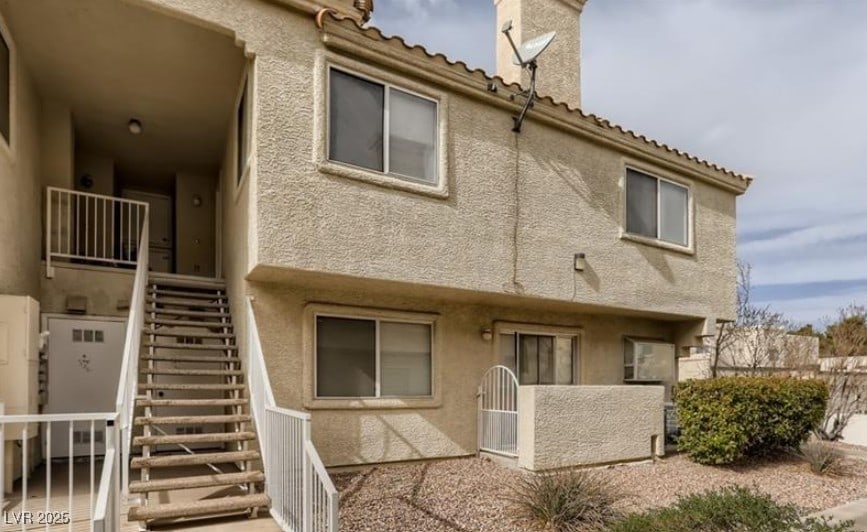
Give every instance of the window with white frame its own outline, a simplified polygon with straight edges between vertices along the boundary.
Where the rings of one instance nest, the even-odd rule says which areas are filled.
[[[404,179],[430,185],[437,185],[439,180],[437,146],[438,129],[437,120],[438,109],[437,102],[402,89],[333,68],[329,68],[329,130],[328,159]]]
[[[624,359],[624,381],[642,381],[669,382],[674,380],[675,346],[668,343],[627,338],[625,342]]]
[[[432,395],[432,323],[373,318],[345,317],[318,315],[316,319],[316,396],[322,398],[428,397]]]
[[[500,359],[501,364],[515,371],[520,385],[545,385],[558,384],[562,385],[575,384],[577,380],[577,337],[573,335],[526,334],[518,332],[502,332],[499,338]]]
[[[684,186],[631,169],[627,169],[626,190],[626,231],[631,234],[647,237],[682,246],[689,246],[689,189]]]

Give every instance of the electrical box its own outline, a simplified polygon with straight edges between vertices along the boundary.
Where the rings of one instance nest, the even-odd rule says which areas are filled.
[[[38,409],[39,305],[37,301],[27,296],[0,295],[0,401],[4,406],[4,414],[9,415],[36,414]],[[0,457],[4,462],[6,472],[5,485],[0,488],[11,492],[13,482],[20,477],[21,450],[17,445],[9,444],[5,446],[5,455]],[[8,425],[4,432],[5,441],[20,440],[24,428],[23,424]],[[27,425],[29,439],[33,438],[29,447],[33,453],[39,446],[34,444],[38,435],[38,427],[36,423]]]

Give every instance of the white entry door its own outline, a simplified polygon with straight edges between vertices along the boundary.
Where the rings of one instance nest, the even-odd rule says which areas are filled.
[[[126,325],[124,321],[115,321],[100,319],[49,317],[47,323],[49,333],[47,368],[48,372],[46,413],[114,412],[117,388],[121,365]],[[65,457],[69,455],[69,428],[60,422],[52,425],[52,457]],[[73,455],[90,455],[91,428],[89,423],[76,423],[73,427]],[[96,454],[104,454],[104,428],[97,425],[93,428]]]

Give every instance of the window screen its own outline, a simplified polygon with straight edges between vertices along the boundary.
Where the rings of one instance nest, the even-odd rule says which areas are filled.
[[[11,108],[10,96],[11,90],[10,59],[10,51],[7,43],[4,37],[0,34],[0,133],[8,144],[10,140]]]
[[[380,332],[381,396],[431,396],[431,332],[429,324],[422,324],[380,322]]]
[[[688,242],[687,229],[688,225],[688,193],[686,188],[661,180],[659,185],[660,201],[660,239],[685,246]]]
[[[415,178],[431,184],[436,184],[437,179],[436,164],[436,130],[437,110],[434,102],[395,89],[390,91],[389,102],[389,164],[390,172]]]

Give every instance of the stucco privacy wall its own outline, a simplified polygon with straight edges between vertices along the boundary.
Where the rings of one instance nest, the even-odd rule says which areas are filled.
[[[257,70],[255,144],[259,166],[256,191],[256,263],[363,277],[648,310],[688,316],[730,319],[734,317],[735,194],[678,173],[653,158],[630,159],[618,151],[533,121],[532,114],[520,136],[511,132],[511,112],[374,64],[388,55],[371,53],[378,44],[372,40],[365,49],[373,57],[358,62],[326,48],[310,14],[263,2],[243,2],[230,5],[199,0],[139,0],[148,5],[174,9],[234,32],[256,58]],[[409,193],[319,171],[325,153],[326,65],[332,63],[439,98],[447,197]],[[623,214],[622,183],[626,164],[691,185],[694,205],[694,253],[674,252],[620,238]],[[571,263],[575,252],[586,253],[589,266],[584,273],[575,273]]]
[[[659,386],[521,386],[518,393],[518,466],[532,470],[545,470],[576,466],[645,459],[664,454],[663,400],[664,388]]]
[[[34,214],[41,212],[41,178],[38,167],[39,101],[30,76],[19,59],[13,41],[8,40],[11,53],[11,145],[7,146],[4,140],[0,139],[0,250],[0,294],[29,295],[35,298],[39,295],[40,258],[41,246],[41,217]]]
[[[623,335],[670,338],[672,323],[645,319],[553,312],[517,306],[490,306],[403,295],[379,295],[374,291],[353,289],[351,282],[340,289],[315,288],[267,283],[251,283],[255,295],[254,310],[276,400],[282,407],[311,409],[313,417],[313,439],[327,466],[465,455],[476,453],[476,393],[482,374],[497,361],[493,342],[482,340],[481,330],[497,321],[540,323],[580,328],[580,371],[582,383],[615,385],[622,383]],[[435,317],[434,348],[434,399],[425,401],[365,400],[338,403],[312,400],[313,374],[312,307],[331,304],[347,312],[367,314],[379,310],[425,313]],[[662,411],[660,390],[659,415]]]

